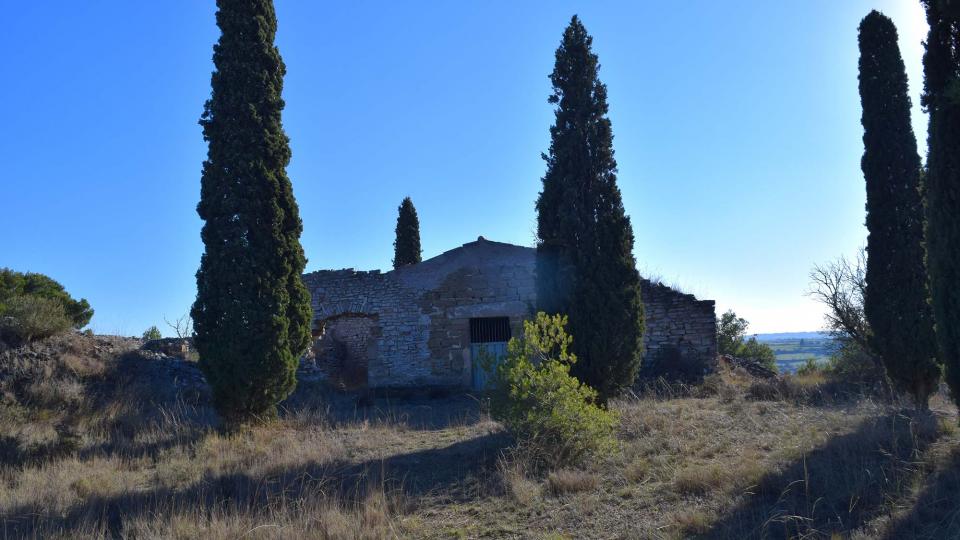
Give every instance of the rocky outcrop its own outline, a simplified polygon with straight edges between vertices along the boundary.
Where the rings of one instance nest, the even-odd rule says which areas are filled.
[[[754,377],[764,379],[770,379],[775,378],[779,375],[776,371],[772,370],[755,359],[744,358],[740,358],[729,355],[723,355],[719,358],[727,366],[734,369],[742,369]]]

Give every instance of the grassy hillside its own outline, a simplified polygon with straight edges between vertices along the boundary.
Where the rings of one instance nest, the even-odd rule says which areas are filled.
[[[478,400],[468,395],[422,395],[363,397],[328,393],[318,385],[302,384],[277,422],[230,434],[219,432],[194,364],[139,350],[136,340],[70,336],[21,350],[0,353],[0,450],[0,537],[243,538],[742,538],[829,537],[831,533],[860,538],[943,538],[960,536],[960,511],[955,502],[960,483],[960,452],[955,410],[939,395],[931,417],[916,417],[896,404],[832,393],[817,379],[760,382],[741,372],[725,371],[696,389],[668,388],[617,401],[619,451],[611,458],[582,469],[535,471],[498,424],[490,420]]]

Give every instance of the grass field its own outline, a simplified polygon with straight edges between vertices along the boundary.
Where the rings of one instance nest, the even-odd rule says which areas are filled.
[[[818,379],[797,379],[779,388],[737,371],[725,371],[692,391],[684,388],[617,400],[611,405],[620,415],[615,454],[582,467],[545,471],[531,470],[523,452],[473,395],[382,397],[361,399],[304,383],[286,404],[279,420],[233,433],[219,432],[205,392],[177,383],[187,368],[128,352],[116,358],[102,341],[78,337],[49,347],[63,349],[54,355],[38,347],[0,363],[0,479],[0,538],[394,538],[829,538],[943,538],[960,536],[960,514],[955,495],[960,486],[960,441],[955,410],[942,395],[934,398],[932,416],[917,416],[898,405],[865,398],[836,400],[818,390]]]
[[[768,340],[763,341],[774,350],[778,367],[782,373],[793,373],[811,357],[819,363],[825,363],[834,351],[836,345],[832,339],[819,337],[811,338],[791,338]]]

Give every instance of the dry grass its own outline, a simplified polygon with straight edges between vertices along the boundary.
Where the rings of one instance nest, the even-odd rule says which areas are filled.
[[[751,378],[739,373],[724,373],[695,388],[661,388],[642,397],[612,403],[620,416],[618,454],[579,470],[537,471],[469,397],[454,396],[441,399],[376,397],[369,406],[304,385],[288,403],[280,420],[228,435],[219,432],[204,395],[189,386],[161,385],[167,365],[98,355],[89,343],[73,343],[53,365],[38,366],[22,358],[16,362],[17,373],[44,375],[28,383],[0,388],[0,476],[0,538],[126,537],[131,538],[379,538],[402,537],[606,538],[611,537],[796,538],[939,538],[960,537],[960,449],[955,411],[941,395],[932,404],[936,416],[928,417],[869,399],[813,402],[799,397],[822,391],[817,381],[792,381],[806,393],[776,391],[757,401]]]
[[[581,470],[562,469],[550,472],[547,477],[547,485],[551,493],[556,496],[595,490],[599,484],[599,480],[598,476],[590,472]]]

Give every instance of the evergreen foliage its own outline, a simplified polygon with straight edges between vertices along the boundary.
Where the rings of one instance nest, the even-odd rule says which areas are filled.
[[[597,392],[570,375],[571,368],[578,360],[569,350],[572,340],[565,330],[567,318],[559,315],[549,316],[540,311],[533,321],[524,321],[524,336],[509,340],[506,359],[497,366],[491,392],[491,415],[504,424],[521,442],[534,450],[534,458],[551,467],[578,463],[589,457],[607,453],[615,448],[614,430],[618,419],[616,413],[596,406]]]
[[[930,395],[937,389],[940,375],[933,326],[933,315],[928,302],[923,241],[923,210],[920,189],[921,164],[910,120],[910,103],[906,73],[897,42],[897,30],[889,18],[873,10],[862,21],[859,28],[859,90],[861,98],[864,152],[861,165],[866,183],[866,223],[868,230],[864,312],[871,331],[871,347],[882,359],[889,378],[895,385],[911,394],[920,409],[925,409]]]
[[[772,371],[777,372],[778,370],[775,353],[771,347],[765,343],[760,342],[755,336],[751,336],[750,338],[742,342],[734,356],[753,360],[763,365]]]
[[[548,101],[556,106],[549,153],[543,157],[547,164],[542,190],[537,201],[538,223],[537,289],[539,308],[545,312],[568,314],[578,360],[571,371],[575,376],[598,391],[601,400],[605,401],[633,383],[640,364],[644,326],[643,306],[640,295],[640,280],[633,254],[634,239],[629,217],[625,214],[616,180],[617,169],[612,146],[613,135],[608,113],[606,86],[598,80],[598,57],[591,51],[592,39],[575,15],[564,33],[551,77],[553,91]]]
[[[209,148],[202,172],[201,197],[197,210],[204,223],[202,233],[205,249],[197,275],[198,294],[191,311],[200,366],[212,388],[215,407],[229,424],[275,415],[277,404],[294,390],[297,361],[309,344],[311,313],[308,293],[300,278],[306,262],[299,240],[302,226],[292,187],[285,170],[291,156],[287,137],[281,126],[281,114],[284,104],[281,95],[285,67],[274,42],[277,27],[271,0],[218,0],[217,24],[222,32],[213,53],[212,93],[200,122]]]
[[[746,331],[749,326],[749,322],[736,314],[733,310],[727,310],[717,321],[718,353],[741,358],[752,359],[762,364],[773,371],[778,371],[775,352],[769,345],[761,342],[754,336],[746,339]]]
[[[960,175],[960,2],[944,0],[923,0],[929,29],[924,57],[924,91],[921,102],[929,114],[927,170],[924,181],[926,220],[926,245],[930,295],[934,314],[939,353],[945,369],[945,376],[955,400],[960,401]]]
[[[59,299],[35,295],[19,295],[8,298],[0,315],[0,339],[12,344],[21,344],[36,340],[47,338],[66,331],[72,327],[72,321],[65,311],[63,302]]]
[[[733,310],[727,310],[718,320],[718,353],[736,356],[743,344],[746,331],[749,325],[748,321],[741,317],[738,317]]]
[[[86,299],[75,300],[59,282],[43,274],[30,272],[24,273],[5,268],[0,268],[0,315],[2,315],[8,304],[13,298],[21,296],[35,296],[58,302],[74,328],[80,329],[88,324],[94,313]]]
[[[419,219],[415,208],[410,197],[405,197],[398,209],[398,215],[395,233],[393,267],[398,268],[406,265],[419,263],[422,259],[422,253],[420,241]]]
[[[162,339],[162,335],[158,328],[154,325],[145,330],[141,338],[145,341],[149,341]]]

